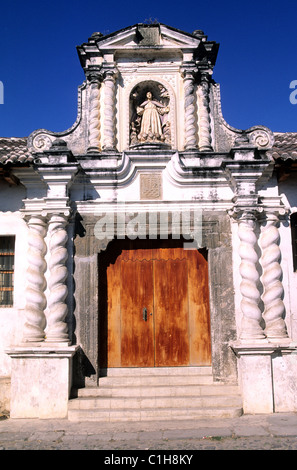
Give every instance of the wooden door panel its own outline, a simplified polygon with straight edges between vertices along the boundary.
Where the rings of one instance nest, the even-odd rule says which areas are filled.
[[[125,250],[122,251],[121,255],[120,255],[122,260],[128,261],[129,260],[134,261],[138,260],[139,261],[145,260],[149,261],[152,260],[152,249],[149,248],[143,249],[140,248],[136,250],[129,249]]]
[[[153,310],[153,268],[152,261],[121,261],[121,363],[122,367],[154,367],[154,339],[153,318],[150,314]],[[147,322],[143,317],[143,309],[147,308]]]
[[[185,250],[181,247],[169,248],[164,248],[166,247],[162,248],[152,249],[152,255],[154,260],[161,260],[161,259],[166,260],[173,259],[171,260],[178,259],[185,259],[187,258],[187,254]]]
[[[176,366],[189,364],[189,334],[188,311],[187,260],[170,260],[154,260],[154,301],[155,307],[154,311],[155,321],[155,366]]]
[[[114,264],[110,264],[107,269],[107,308],[108,312],[107,325],[107,338],[108,342],[107,349],[107,359],[106,357],[107,367],[120,367],[121,363],[121,352],[119,339],[121,334],[120,330],[121,318],[120,302],[121,282],[121,265],[119,257]]]
[[[107,334],[107,367],[137,367],[203,365],[211,365],[211,351],[208,279],[208,264],[202,254],[196,250],[185,250],[175,243],[168,247],[168,243],[164,241],[158,246],[151,241],[147,245],[141,244],[132,250],[133,242],[129,240],[129,244],[123,244],[122,250],[118,248],[118,258],[112,257],[112,262],[107,264],[106,273],[107,289],[107,326],[101,330]],[[142,310],[147,307],[147,321],[143,321]],[[106,336],[101,342],[106,344]]]
[[[188,250],[189,270],[189,283],[188,287],[189,297],[190,340],[190,358],[191,365],[211,365],[211,346],[210,329],[209,306],[208,272],[208,264],[202,254],[195,250]]]

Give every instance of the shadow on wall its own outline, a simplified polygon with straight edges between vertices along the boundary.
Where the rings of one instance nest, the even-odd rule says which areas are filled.
[[[72,379],[73,390],[85,387],[85,378],[90,377],[96,375],[96,371],[81,347],[80,347],[76,353],[73,359],[73,381]]]
[[[14,212],[20,210],[23,206],[23,201],[26,197],[26,190],[24,186],[20,184],[16,185],[17,184],[11,184],[7,181],[0,175],[0,211],[5,212]]]

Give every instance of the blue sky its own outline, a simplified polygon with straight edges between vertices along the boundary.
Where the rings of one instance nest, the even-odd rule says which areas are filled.
[[[297,78],[297,31],[296,20],[297,0],[243,1],[228,1],[184,0],[178,3],[167,0],[127,2],[116,0],[74,0],[70,1],[0,0],[0,79],[4,87],[4,103],[0,105],[0,137],[27,136],[35,129],[43,128],[58,132],[66,130],[75,122],[77,111],[77,88],[85,78],[78,59],[76,46],[86,42],[93,32],[98,31],[107,34],[137,23],[152,19],[190,33],[197,29],[202,29],[209,39],[221,43],[213,77],[221,86],[223,116],[229,124],[240,129],[246,129],[254,125],[262,124],[277,132],[297,132],[297,104],[290,103],[290,83]]]

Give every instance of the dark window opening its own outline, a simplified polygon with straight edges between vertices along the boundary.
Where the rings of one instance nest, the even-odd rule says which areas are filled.
[[[13,304],[14,274],[14,262],[15,240],[15,236],[0,236],[0,307],[11,307]]]

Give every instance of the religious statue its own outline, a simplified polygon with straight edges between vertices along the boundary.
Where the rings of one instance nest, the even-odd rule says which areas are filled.
[[[151,91],[146,92],[146,100],[142,103],[136,106],[136,112],[137,116],[135,121],[131,123],[131,143],[147,143],[145,142],[167,143],[168,137],[169,121],[163,121],[162,117],[169,112],[169,107],[154,99]]]

